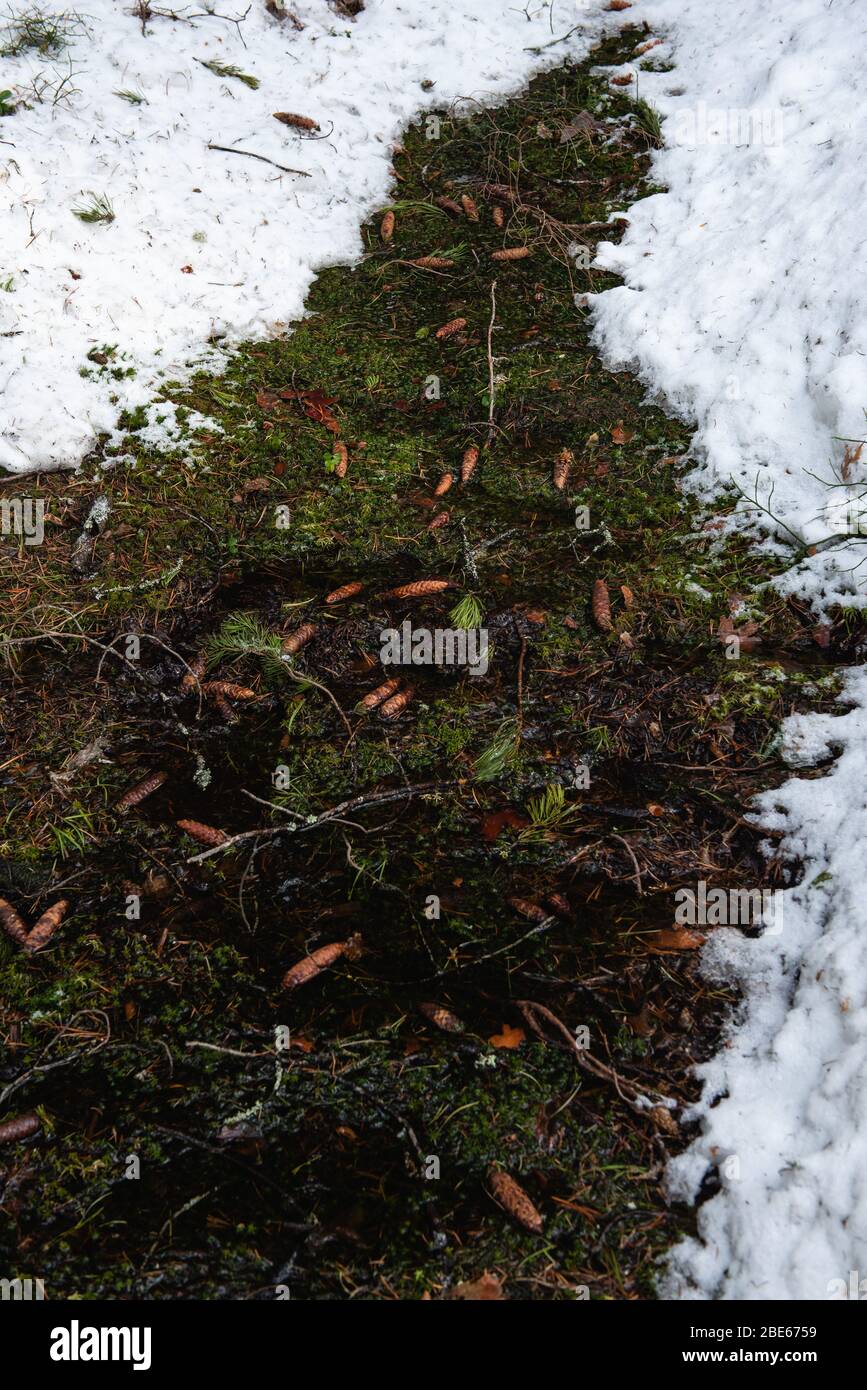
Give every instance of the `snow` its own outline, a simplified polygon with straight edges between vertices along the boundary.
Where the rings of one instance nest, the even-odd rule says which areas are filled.
[[[597,263],[618,271],[626,283],[594,299],[596,338],[612,365],[635,367],[651,388],[697,425],[690,486],[709,500],[733,486],[743,494],[735,524],[754,531],[768,550],[780,554],[782,540],[821,548],[793,562],[777,587],[810,600],[820,615],[835,603],[863,607],[867,582],[864,542],[844,535],[861,509],[865,467],[850,459],[845,487],[844,441],[863,439],[867,389],[867,299],[865,206],[867,117],[863,60],[867,14],[860,0],[637,0],[628,17],[643,19],[664,42],[647,57],[675,64],[669,73],[638,72],[637,91],[663,114],[664,148],[654,162],[654,180],[669,189],[628,209],[630,225],[622,244],[602,247]],[[717,1166],[723,1190],[699,1208],[698,1237],[681,1242],[668,1259],[666,1292],[675,1298],[788,1299],[856,1298],[867,1275],[867,948],[863,904],[867,826],[867,669],[848,672],[839,714],[794,717],[784,726],[784,755],[800,775],[757,799],[758,823],[783,835],[775,851],[803,865],[799,884],[783,891],[784,930],[752,940],[726,929],[713,932],[703,960],[708,973],[742,989],[743,1001],[719,1055],[701,1068],[700,1135],[670,1169],[672,1193],[694,1201],[706,1171]],[[777,520],[748,504],[756,498]]]
[[[76,466],[103,432],[116,439],[119,412],[147,407],[163,382],[185,378],[197,364],[219,369],[222,349],[248,337],[275,335],[303,314],[305,296],[317,269],[361,255],[360,222],[392,196],[391,147],[404,124],[422,111],[471,97],[487,103],[512,92],[535,71],[587,52],[604,25],[616,22],[588,0],[557,5],[556,21],[545,6],[513,8],[492,0],[370,0],[354,22],[321,0],[292,0],[287,5],[305,28],[271,17],[263,0],[157,6],[144,34],[132,0],[87,0],[64,52],[3,58],[1,85],[29,104],[0,119],[0,286],[0,390],[3,400],[0,464],[14,473]],[[86,224],[73,215],[95,196],[109,198],[115,221]],[[275,111],[307,115],[322,126],[315,140],[272,119]],[[311,174],[299,178],[258,159],[208,149],[209,143],[236,147]],[[257,89],[202,66],[216,59],[258,79]],[[107,346],[116,350],[108,371],[97,371],[86,356]],[[152,411],[149,440],[170,441],[173,412],[163,428]],[[8,19],[0,22],[0,48],[9,46]],[[551,42],[585,19],[565,43]],[[136,105],[117,94],[126,91],[145,98]],[[29,0],[19,0],[12,13],[33,7]]]

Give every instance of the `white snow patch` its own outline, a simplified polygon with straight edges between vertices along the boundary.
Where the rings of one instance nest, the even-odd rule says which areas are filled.
[[[357,259],[362,249],[358,224],[390,196],[391,146],[403,126],[421,111],[470,97],[486,103],[515,91],[534,72],[585,52],[614,16],[601,14],[597,0],[519,7],[492,0],[370,0],[355,21],[342,17],[323,0],[291,0],[304,31],[267,14],[263,0],[224,0],[209,17],[207,3],[174,7],[179,21],[155,13],[143,31],[131,0],[82,0],[83,26],[75,26],[66,49],[55,55],[26,52],[2,61],[2,87],[13,89],[19,109],[0,120],[0,285],[0,378],[3,406],[0,464],[13,473],[76,466],[102,431],[115,437],[119,412],[150,404],[158,387],[203,365],[218,369],[222,355],[207,346],[280,333],[303,314],[305,296],[317,268]],[[109,370],[83,377],[89,351],[115,346],[136,375],[115,380]],[[275,111],[299,113],[320,122],[322,139],[308,139],[272,118]],[[115,221],[85,224],[72,213],[95,196],[109,199]],[[208,149],[209,143],[239,148],[312,175],[298,178],[258,159]],[[257,89],[202,66],[214,59],[258,80]],[[34,6],[27,0],[9,0],[13,14]],[[9,31],[0,20],[0,48],[9,45]],[[578,23],[581,28],[562,43],[553,42]],[[154,427],[147,438],[171,443]],[[131,104],[119,91],[144,97]],[[243,16],[236,25],[219,16]]]
[[[709,499],[732,483],[775,513],[776,554],[782,538],[814,545],[849,527],[828,502],[856,505],[867,474],[858,461],[849,466],[851,487],[841,489],[845,441],[864,439],[867,402],[867,285],[865,44],[867,12],[860,0],[648,0],[629,11],[667,41],[647,56],[676,63],[670,73],[639,72],[638,91],[663,113],[666,148],[657,156],[653,175],[670,190],[633,205],[624,242],[603,247],[597,262],[622,274],[625,284],[594,299],[597,341],[615,366],[632,366],[685,417],[697,419],[692,486]],[[791,766],[832,765],[758,798],[760,825],[783,833],[778,852],[803,863],[801,885],[784,890],[783,933],[750,940],[729,929],[717,929],[704,953],[708,971],[742,987],[745,999],[719,1055],[702,1068],[701,1135],[671,1167],[672,1188],[681,1198],[694,1199],[707,1169],[719,1166],[724,1189],[699,1209],[699,1237],[681,1242],[668,1261],[667,1291],[672,1298],[819,1299],[854,1296],[867,1273],[867,939],[864,909],[867,832],[867,670],[850,671],[842,700],[848,713],[792,718],[783,731]],[[865,542],[848,540],[804,557],[778,586],[813,602],[820,613],[833,603],[864,606],[867,578]],[[742,503],[741,526],[752,511]]]

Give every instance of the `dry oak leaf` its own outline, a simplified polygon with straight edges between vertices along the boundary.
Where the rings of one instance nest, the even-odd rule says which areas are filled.
[[[273,112],[273,117],[281,123],[289,127],[302,130],[320,130],[319,124],[311,118],[291,112]]]
[[[758,630],[758,624],[750,620],[736,627],[730,617],[724,617],[719,620],[716,635],[719,642],[724,643],[731,637],[737,638],[740,646],[744,651],[751,651],[761,644],[762,639],[754,635]]]
[[[603,631],[610,631],[612,628],[611,609],[609,593],[606,583],[602,579],[598,579],[594,582],[592,595],[591,606],[593,618],[598,628]]]
[[[487,1040],[493,1048],[511,1050],[518,1048],[525,1039],[525,1032],[520,1027],[513,1027],[504,1022],[501,1033],[492,1036]]]
[[[472,1301],[504,1301],[503,1280],[485,1270],[478,1280],[460,1282],[448,1295],[449,1299]]]
[[[634,432],[624,429],[622,420],[617,422],[616,426],[610,431],[612,440],[617,445],[622,445],[628,442],[632,439]]]
[[[844,456],[841,468],[841,476],[844,481],[849,481],[852,466],[860,461],[861,456],[864,446],[864,442],[858,444],[858,447],[853,449],[848,443],[844,449]]]
[[[664,953],[698,949],[705,942],[705,937],[700,933],[690,931],[684,928],[662,929],[651,934],[647,939],[648,949],[655,953]]]
[[[528,818],[512,808],[507,808],[500,811],[490,813],[483,818],[482,825],[482,832],[484,840],[488,843],[492,843],[496,841],[504,827],[523,829],[529,824]]]
[[[507,1212],[524,1228],[536,1234],[541,1234],[543,1227],[543,1218],[526,1193],[512,1177],[500,1169],[493,1167],[489,1170],[488,1179],[494,1197]]]
[[[437,330],[435,335],[437,339],[443,340],[453,336],[467,327],[467,319],[459,317],[449,321]]]
[[[571,121],[560,129],[560,143],[563,144],[580,135],[587,137],[591,136],[604,127],[588,111],[584,110]]]
[[[321,423],[332,432],[339,433],[341,428],[329,408],[337,400],[318,389],[297,390],[293,388],[283,388],[276,394],[278,401],[297,401],[310,419],[317,423]],[[257,395],[257,403],[263,404],[261,397],[269,397],[274,393],[262,392]]]

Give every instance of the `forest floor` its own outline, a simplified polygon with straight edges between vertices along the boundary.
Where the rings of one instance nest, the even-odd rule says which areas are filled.
[[[690,1069],[714,1049],[731,997],[698,975],[699,932],[674,931],[674,894],[680,886],[767,887],[777,881],[745,812],[752,793],[782,778],[776,732],[785,714],[830,703],[853,639],[845,618],[817,635],[807,611],[767,590],[768,563],[699,512],[681,486],[690,429],[651,404],[630,374],[608,372],[593,350],[583,296],[616,283],[588,266],[611,214],[643,195],[658,128],[651,110],[614,89],[598,66],[622,62],[643,35],[629,30],[581,64],[550,71],[509,104],[410,128],[395,158],[395,201],[366,228],[364,260],[320,274],[303,320],[285,337],[242,347],[223,373],[166,393],[181,413],[210,420],[169,456],[149,450],[135,417],[119,455],[94,454],[77,473],[2,479],[0,496],[46,500],[45,542],[2,538],[0,568],[6,605],[0,642],[0,894],[28,923],[63,899],[64,918],[38,954],[10,935],[0,940],[0,1123],[27,1121],[0,1146],[0,1273],[43,1278],[50,1298],[296,1298],[652,1298],[661,1254],[695,1219],[664,1200],[664,1163],[690,1136],[681,1112],[697,1092]],[[405,705],[390,718],[357,707],[383,680],[380,633],[409,619],[414,629],[485,629],[491,644],[486,674],[431,663],[401,673]],[[288,989],[286,971],[328,945],[330,964]],[[92,353],[93,372],[124,372],[122,341]],[[180,820],[243,837],[212,853]],[[124,808],[120,798],[158,772],[165,780]],[[434,579],[451,587],[394,597],[398,587]],[[307,623],[316,630],[287,660],[286,638]],[[342,602],[325,598],[347,583],[361,586]],[[207,690],[206,675],[247,693]],[[466,483],[460,471],[471,448],[479,455]]]

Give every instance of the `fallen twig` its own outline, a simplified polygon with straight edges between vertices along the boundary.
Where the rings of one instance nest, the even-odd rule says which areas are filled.
[[[303,171],[289,166],[285,166],[263,155],[233,147],[226,147],[209,142],[207,148],[211,150],[241,155],[268,163],[284,172],[305,177],[313,177],[308,171]]]
[[[559,1032],[567,1043],[579,1066],[597,1079],[612,1085],[620,1097],[638,1113],[647,1118],[654,1107],[672,1108],[672,1100],[659,1093],[640,1089],[624,1079],[613,1069],[579,1046],[573,1035],[557,1016],[545,1006],[529,1000],[515,1000],[516,1005],[532,1030],[542,1041],[546,1041],[545,1034],[538,1021],[540,1016]]]
[[[487,353],[489,377],[489,406],[487,443],[489,447],[496,432],[494,422],[495,390],[494,375],[494,366],[492,352],[492,335],[496,314],[496,298],[495,293],[497,281],[495,279],[490,286],[491,314],[487,336]]]
[[[187,863],[197,863],[230,849],[235,845],[257,837],[270,838],[287,834],[299,834],[311,831],[340,818],[346,813],[371,806],[448,789],[458,784],[456,779],[425,783],[391,789],[378,793],[361,795],[343,802],[300,825],[273,827],[269,826],[259,827],[230,836],[223,844],[211,848],[189,859]],[[284,808],[279,808],[287,814],[295,814]]]

